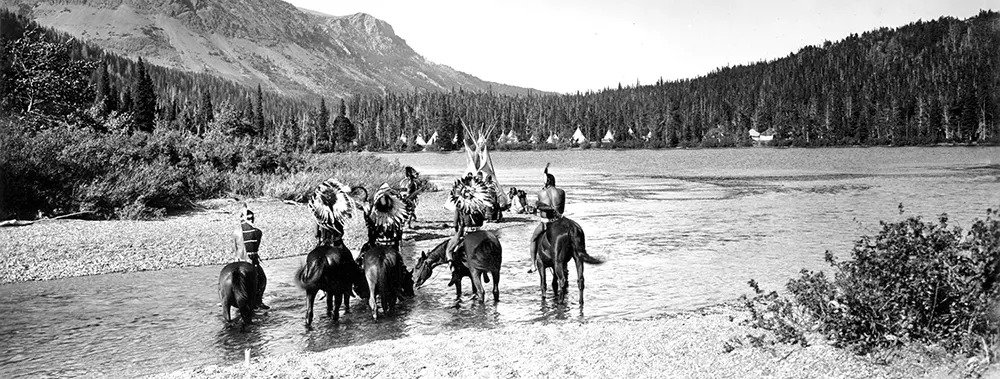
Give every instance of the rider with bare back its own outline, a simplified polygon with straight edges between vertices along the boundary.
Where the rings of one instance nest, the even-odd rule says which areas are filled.
[[[549,164],[547,164],[544,172],[546,176],[545,186],[537,194],[536,208],[542,218],[541,222],[536,228],[533,233],[529,244],[530,256],[532,265],[528,272],[533,274],[534,270],[537,253],[536,241],[544,232],[548,224],[561,218],[565,209],[565,191],[557,187],[554,176],[548,172]]]

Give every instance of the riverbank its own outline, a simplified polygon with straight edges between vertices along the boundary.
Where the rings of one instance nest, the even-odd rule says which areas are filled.
[[[243,203],[229,198],[200,202],[198,210],[155,221],[126,221],[42,220],[28,226],[0,228],[0,284],[102,274],[153,270],[229,263],[234,260],[232,234],[237,226]],[[256,213],[256,224],[264,233],[260,253],[263,260],[305,255],[314,244],[315,220],[307,205],[266,198],[247,200],[248,207]],[[418,213],[419,219],[416,223],[422,235],[411,234],[404,238],[426,239],[440,236],[451,220],[443,206],[445,191],[424,193]],[[362,219],[357,216],[346,224],[346,244],[357,252],[366,236]]]
[[[859,356],[816,340],[808,347],[777,345],[773,349],[741,346],[727,352],[724,346],[732,337],[747,334],[748,328],[739,324],[746,314],[738,307],[726,305],[674,316],[645,320],[582,323],[568,322],[516,324],[494,329],[468,329],[428,336],[420,335],[328,350],[316,353],[298,353],[269,357],[251,357],[250,365],[212,366],[181,370],[162,375],[168,378],[206,377],[213,378],[330,377],[708,377],[762,377],[801,378],[816,377],[865,378],[960,377],[981,372],[981,367],[966,368],[966,364],[936,350],[915,348],[884,354],[876,358]],[[566,313],[571,317],[579,311],[571,306]]]

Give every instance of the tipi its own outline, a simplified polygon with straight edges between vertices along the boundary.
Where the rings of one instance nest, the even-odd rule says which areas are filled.
[[[574,133],[571,139],[572,142],[579,144],[584,144],[588,142],[586,138],[583,134],[579,127],[578,127]]]

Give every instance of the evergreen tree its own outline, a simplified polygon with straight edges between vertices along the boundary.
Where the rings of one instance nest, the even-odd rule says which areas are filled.
[[[99,115],[104,115],[117,110],[118,102],[118,95],[114,88],[110,83],[109,75],[106,64],[102,61],[97,72],[97,76],[95,92],[95,105]]]
[[[264,125],[263,99],[261,87],[258,83],[257,90],[256,103],[256,107],[254,112],[253,129],[253,135],[258,136],[263,134],[265,130]]]
[[[135,124],[139,131],[152,132],[155,124],[156,97],[155,90],[151,79],[141,58],[138,59],[136,70],[136,75],[133,89],[132,102]]]
[[[203,90],[202,92],[201,103],[199,107],[199,113],[198,118],[200,129],[200,134],[204,132],[207,128],[208,124],[215,121],[213,104],[212,103],[210,93]]]
[[[354,125],[346,115],[346,106],[344,101],[342,98],[341,101],[339,114],[335,119],[333,123],[333,128],[335,131],[337,138],[337,142],[341,144],[345,149],[357,138],[357,131]]]
[[[325,140],[332,150],[336,145],[336,130],[331,130],[329,127],[329,111],[325,103],[325,98],[321,98],[321,100],[317,115],[317,130],[321,135],[325,136]]]

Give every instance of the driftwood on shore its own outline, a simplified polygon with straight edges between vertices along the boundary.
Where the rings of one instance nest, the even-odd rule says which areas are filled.
[[[30,225],[34,223],[34,221],[20,220],[6,220],[4,221],[0,221],[0,227],[8,227],[25,226]]]
[[[87,218],[96,214],[95,212],[91,211],[79,211],[81,212],[76,212],[58,216],[50,218],[55,220],[62,219],[83,219]]]

